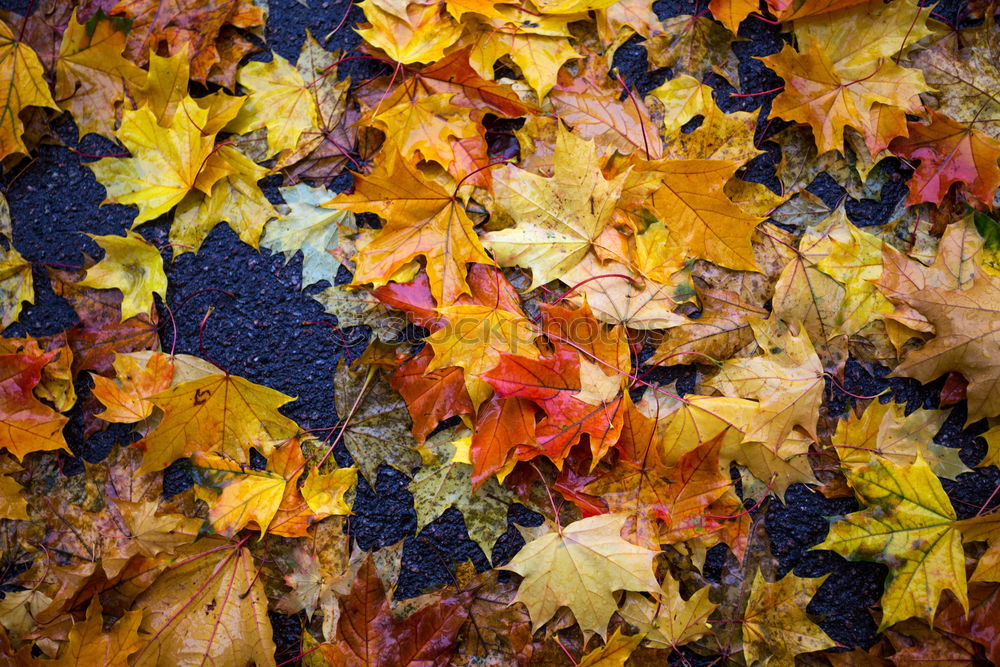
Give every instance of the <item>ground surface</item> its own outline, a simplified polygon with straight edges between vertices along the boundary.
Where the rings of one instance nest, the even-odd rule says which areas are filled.
[[[167,311],[161,308],[163,346],[180,352],[207,355],[230,371],[298,398],[285,412],[307,430],[336,425],[333,374],[339,358],[359,355],[367,343],[367,331],[353,328],[339,334],[329,327],[305,322],[335,322],[300,287],[301,257],[291,260],[243,245],[226,224],[217,226],[198,254],[184,254],[167,267],[170,304],[176,324],[176,338]],[[64,330],[75,322],[75,313],[50,290],[45,265],[81,266],[85,254],[98,255],[100,250],[86,234],[115,234],[132,222],[133,209],[116,205],[99,207],[105,192],[77,155],[65,147],[43,146],[32,163],[24,163],[1,183],[9,200],[18,250],[35,265],[37,302],[6,335],[44,335]],[[874,643],[876,624],[867,608],[879,600],[886,571],[881,565],[849,562],[827,551],[809,551],[826,536],[828,516],[858,509],[852,500],[831,500],[798,484],[789,489],[783,504],[773,499],[760,509],[783,574],[793,568],[798,576],[815,577],[830,573],[808,610],[826,617],[821,627],[844,646],[868,647]],[[472,558],[479,568],[489,567],[485,557],[467,537],[460,514],[452,509],[415,537],[416,518],[403,474],[383,468],[373,490],[361,480],[350,528],[361,549],[374,550],[406,538],[397,596],[407,597],[451,580],[449,562]],[[309,9],[294,0],[271,0],[266,46],[294,62],[307,30],[322,41],[343,20],[346,2],[311,0]],[[775,26],[748,18],[734,47],[741,59],[741,85],[744,92],[770,90],[781,81],[751,56],[777,52],[783,41]],[[881,372],[850,363],[845,387],[853,393],[871,395],[891,386],[893,399],[911,406],[935,407],[940,386],[921,386],[912,380],[880,380]],[[992,469],[966,474],[946,487],[959,513],[976,514],[1000,480],[1000,473]],[[965,409],[959,404],[935,441],[959,449],[964,462],[972,466],[983,456],[985,445],[974,437],[985,428],[977,423],[964,430]],[[647,72],[645,48],[633,40],[619,50],[615,63],[627,81],[643,93],[661,83],[669,71]],[[127,430],[113,429],[84,440],[80,414],[65,433],[76,456],[91,461],[101,460],[116,441],[127,442]],[[880,201],[847,201],[847,212],[856,225],[880,224],[907,190],[889,179]],[[297,619],[274,617],[280,659],[296,655],[299,626]],[[63,142],[91,155],[114,152],[113,145],[92,136],[80,144],[70,120],[57,125]],[[718,100],[726,110],[768,110],[771,97],[730,98],[728,85],[720,79]],[[327,48],[354,49],[360,41],[349,27],[363,18],[353,6],[344,27],[325,43]],[[508,561],[524,542],[512,525],[491,554],[495,565]],[[752,179],[767,183],[779,154],[775,145],[762,144],[769,152],[756,159],[749,170]],[[681,0],[666,0],[653,6],[662,17],[700,12],[701,8]],[[810,189],[832,205],[845,195],[843,189],[821,176]],[[165,245],[168,223],[160,219],[136,230],[155,244]],[[377,73],[369,61],[347,61],[340,71],[356,80]],[[183,469],[168,470],[167,493],[176,493],[190,483]],[[527,510],[512,508],[511,517],[526,525],[538,522]],[[0,6],[24,13],[29,0],[0,0]],[[952,21],[958,14],[958,5],[945,2],[936,11]],[[759,141],[780,128],[781,123],[759,123]],[[80,460],[66,456],[65,474],[82,472]],[[717,552],[706,567],[709,578],[720,570]],[[215,307],[200,339],[199,326],[209,306]],[[265,190],[278,202],[275,181]]]

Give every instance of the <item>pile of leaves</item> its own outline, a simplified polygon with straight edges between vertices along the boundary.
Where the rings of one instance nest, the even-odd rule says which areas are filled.
[[[80,134],[104,137],[102,155],[77,153],[115,204],[135,206],[133,228],[93,238],[104,254],[80,267],[46,267],[48,281],[79,319],[61,334],[0,338],[0,515],[2,522],[0,656],[17,665],[275,664],[272,618],[290,614],[302,626],[296,658],[306,664],[377,665],[795,663],[831,665],[1000,662],[1000,486],[978,507],[955,506],[945,489],[1000,462],[1000,225],[991,217],[1000,180],[1000,38],[992,5],[969,3],[958,30],[912,0],[711,0],[708,10],[662,19],[648,0],[363,0],[362,51],[344,56],[308,34],[296,63],[262,52],[266,10],[252,1],[41,0],[22,13],[0,12],[0,158],[9,184],[40,143],[59,142],[52,121],[67,113]],[[294,398],[227,372],[209,357],[174,354],[167,291],[171,257],[197,251],[220,222],[250,246],[302,259],[302,284],[339,328],[368,335],[365,352],[335,364],[336,425],[308,432],[281,411]],[[350,518],[357,484],[372,486],[386,465],[408,476],[419,532],[450,510],[460,511],[469,537],[490,560],[516,502],[540,515],[514,558],[491,569],[445,559],[454,582],[407,601],[395,598],[403,543],[364,554],[351,539]],[[828,536],[813,548],[885,566],[876,644],[849,650],[822,631],[808,606],[825,579],[780,572],[763,518],[797,483],[858,510],[831,518]],[[6,330],[35,297],[35,268],[21,256],[5,202],[0,212],[0,317]],[[936,406],[916,409],[844,389],[850,366],[938,385]],[[62,465],[77,444],[63,432],[74,410],[88,436],[111,428],[118,441],[105,459],[67,476]],[[933,441],[952,410],[988,445],[960,452]],[[646,90],[623,78],[614,64],[641,43],[647,54]],[[770,30],[770,53],[738,57],[743,32]],[[878,225],[857,226],[850,205],[862,199],[885,210]],[[355,82],[337,72],[347,60],[367,60],[377,75]],[[169,243],[155,246],[134,227],[169,220]],[[167,468],[187,479],[186,490],[164,494]],[[769,76],[783,85],[763,91],[740,86]],[[835,182],[834,197],[814,195],[819,181]],[[897,185],[906,197],[879,200]]]

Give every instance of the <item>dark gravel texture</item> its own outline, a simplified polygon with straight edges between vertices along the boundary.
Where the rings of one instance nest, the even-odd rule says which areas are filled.
[[[333,372],[346,347],[355,358],[368,343],[365,330],[347,330],[343,338],[327,326],[302,324],[306,321],[334,321],[300,288],[301,258],[285,263],[284,258],[243,245],[225,224],[215,228],[199,253],[182,255],[167,266],[169,285],[167,299],[177,324],[175,340],[166,308],[161,308],[163,346],[185,353],[207,356],[233,373],[297,397],[284,412],[308,430],[336,425]],[[86,234],[120,234],[133,220],[134,210],[116,205],[99,207],[105,192],[79,157],[64,147],[43,146],[33,162],[0,179],[10,203],[16,247],[35,266],[37,301],[5,335],[43,335],[65,330],[77,320],[71,308],[50,291],[45,264],[80,266],[86,255],[99,256],[100,250]],[[821,626],[842,645],[867,647],[874,644],[876,624],[868,608],[879,600],[886,569],[879,565],[848,562],[830,552],[808,550],[826,537],[827,517],[858,509],[852,499],[831,499],[798,484],[789,489],[784,504],[774,500],[762,509],[780,571],[813,577],[830,573],[808,610],[824,617]],[[461,515],[452,509],[415,537],[416,519],[404,474],[383,467],[373,488],[361,480],[350,528],[360,547],[371,551],[406,539],[397,597],[409,597],[450,580],[454,562],[471,558],[479,569],[490,564],[467,535]],[[311,1],[308,9],[294,0],[271,0],[266,45],[294,63],[307,29],[321,42],[342,20],[347,5],[343,0]],[[778,87],[782,81],[752,57],[778,52],[784,42],[776,26],[750,18],[742,24],[734,49],[740,58],[738,92],[758,92]],[[784,124],[764,122],[774,94],[732,99],[732,85],[713,76],[717,102],[727,111],[762,109],[757,139],[767,151],[746,168],[746,178],[774,186],[774,167],[780,155],[776,145],[765,140]],[[870,395],[890,387],[893,399],[915,408],[936,406],[941,382],[923,387],[911,380],[885,378],[886,369],[870,369],[851,361],[844,384],[852,393]],[[961,516],[976,514],[1000,481],[1000,471],[991,469],[972,472],[944,485]],[[620,48],[614,62],[629,86],[643,93],[663,82],[668,71],[649,72],[645,49],[637,39]],[[961,450],[962,459],[972,466],[986,450],[976,436],[986,428],[983,422],[964,428],[965,408],[959,404],[935,441]],[[113,428],[85,439],[78,412],[66,432],[75,455],[89,461],[101,460],[115,442],[129,443],[128,428]],[[906,192],[905,184],[888,179],[880,200],[847,201],[849,218],[858,226],[880,224]],[[282,660],[295,655],[302,619],[272,615]],[[359,9],[352,7],[344,27],[326,43],[327,48],[356,49],[360,39],[349,27],[363,19]],[[661,18],[701,12],[705,1],[659,0],[653,7]],[[508,561],[524,542],[512,525],[491,554],[494,565]],[[841,199],[845,191],[823,174],[809,189],[832,205]],[[380,73],[382,65],[364,60],[345,62],[340,72],[357,80]],[[182,466],[172,466],[166,474],[166,493],[177,493],[192,482]],[[161,219],[137,229],[150,241],[164,245],[169,222]],[[651,380],[681,379],[680,388],[693,384],[693,369],[655,370]],[[79,144],[80,151],[97,154],[114,152],[113,144],[91,136]],[[961,2],[946,0],[938,6],[938,13],[955,23],[962,20]],[[515,505],[509,517],[524,525],[539,523],[539,516]],[[67,119],[56,127],[66,144],[76,146],[76,130]],[[831,384],[832,409],[845,411],[851,399]],[[29,0],[0,0],[0,6],[24,13]],[[64,468],[68,475],[82,471],[82,464],[68,456]],[[215,309],[199,339],[199,326],[209,306]],[[277,201],[276,182],[267,182],[265,192]],[[897,160],[884,166],[906,178]],[[82,402],[90,388],[85,379],[79,387]],[[342,449],[335,454],[342,465],[349,459]]]

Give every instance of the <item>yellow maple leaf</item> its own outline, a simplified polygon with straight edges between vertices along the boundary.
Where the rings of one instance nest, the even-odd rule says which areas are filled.
[[[28,507],[27,502],[23,495],[24,489],[17,481],[6,475],[0,475],[0,518],[5,519],[29,521],[30,517],[27,511]]]
[[[81,136],[90,133],[96,133],[108,137],[114,136],[116,122],[121,116],[121,106],[127,91],[141,86],[146,74],[122,55],[126,42],[126,34],[111,20],[97,20],[92,29],[88,29],[88,22],[77,23],[75,8],[65,30],[56,66],[55,95],[60,99],[60,106],[72,115]]]
[[[229,131],[241,134],[267,127],[267,157],[272,156],[284,150],[295,148],[302,134],[318,124],[318,110],[315,98],[309,86],[313,83],[305,81],[300,71],[278,54],[274,54],[269,63],[250,62],[240,69],[237,78],[238,83],[248,90],[249,94],[238,114],[227,127]]]
[[[825,386],[823,368],[807,334],[802,329],[797,336],[789,331],[771,345],[761,344],[765,349],[765,355],[746,359],[727,360],[718,375],[709,383],[727,396],[742,398],[753,398],[759,401],[758,409],[746,428],[745,441],[780,444],[790,435],[794,427],[800,427],[815,440],[817,420]],[[766,340],[756,328],[759,342]]]
[[[774,101],[771,113],[782,118],[811,125],[819,153],[843,149],[844,128],[850,126],[864,134],[870,153],[874,156],[886,148],[894,137],[906,135],[906,113],[919,113],[923,109],[918,94],[929,90],[920,71],[901,67],[890,60],[880,59],[840,70],[827,52],[814,42],[808,42],[800,54],[788,45],[779,53],[760,59],[786,81],[784,90]]]
[[[420,62],[429,63],[439,60],[444,56],[445,50],[459,38],[462,29],[451,17],[441,12],[440,3],[423,0],[396,2],[388,0],[365,0],[359,4],[369,24],[356,28],[356,32],[367,42],[384,51],[392,60],[404,64]]]
[[[748,214],[731,201],[724,192],[724,185],[741,163],[734,160],[666,159],[658,161],[646,161],[633,157],[631,170],[627,175],[618,207],[625,212],[644,208],[654,212],[661,220],[669,221],[670,233],[687,258],[701,258],[730,269],[748,271],[759,270],[750,243],[755,227],[765,219]]]
[[[289,487],[294,488],[305,464],[298,441],[290,441],[273,451],[264,470],[259,470],[225,456],[214,453],[195,452],[192,458],[195,469],[195,479],[200,491],[199,495],[209,503],[208,518],[217,533],[230,537],[253,521],[259,529],[262,538],[276,515]]]
[[[842,463],[851,468],[856,468],[869,462],[873,459],[890,460],[900,466],[911,465],[919,454],[928,462],[937,475],[951,479],[968,470],[959,457],[959,450],[933,443],[933,439],[944,424],[949,412],[944,410],[921,409],[905,415],[905,405],[896,403],[881,403],[876,400],[871,403],[859,417],[852,413],[847,420],[839,422],[831,441]]]
[[[776,582],[767,582],[758,570],[754,576],[742,625],[744,649],[748,664],[764,664],[790,667],[796,663],[795,656],[801,653],[819,651],[836,645],[821,628],[811,621],[806,614],[806,606],[826,577],[810,579],[800,578],[791,573]]]
[[[393,155],[371,174],[356,178],[354,193],[341,195],[328,204],[332,207],[348,211],[377,213],[386,222],[370,242],[359,248],[355,259],[357,266],[354,278],[355,284],[373,283],[376,287],[389,282],[393,274],[418,257],[424,258],[433,296],[440,307],[451,304],[462,294],[470,294],[466,276],[466,263],[493,263],[482,246],[470,220],[464,209],[454,196],[423,176],[407,159]]]
[[[249,448],[254,447],[266,456],[277,446],[299,432],[297,425],[278,411],[279,407],[294,399],[274,390],[228,374],[215,374],[180,383],[147,399],[165,413],[162,420],[137,446],[145,450],[140,473],[163,469],[178,458],[189,456],[195,451],[220,453],[243,463],[248,462]]]
[[[318,515],[346,515],[351,513],[351,508],[344,496],[356,486],[358,471],[354,466],[346,468],[339,468],[329,473],[321,473],[318,468],[311,468],[301,491],[303,497],[311,510]]]
[[[60,667],[74,667],[78,665],[102,665],[106,667],[129,667],[129,657],[139,649],[142,644],[138,631],[142,620],[142,610],[135,610],[127,612],[115,622],[108,632],[104,632],[104,621],[99,596],[93,596],[87,609],[85,619],[73,623],[69,631],[67,644],[60,652],[58,659],[50,664]]]
[[[601,171],[596,146],[560,126],[556,140],[555,169],[552,178],[546,178],[507,164],[494,172],[495,206],[516,223],[513,227],[484,234],[481,241],[493,252],[496,262],[503,266],[521,266],[532,270],[531,290],[558,278],[581,262],[591,249],[598,249],[600,238],[610,220],[619,196],[625,174],[607,181]]]
[[[6,23],[0,20],[0,160],[12,154],[26,154],[28,150],[21,137],[24,129],[20,116],[22,110],[30,106],[44,107],[59,110],[52,97],[44,77],[44,71],[37,55],[29,46],[19,41]]]
[[[924,289],[911,294],[898,295],[899,299],[919,311],[934,326],[935,336],[919,350],[910,352],[893,373],[899,375],[913,377],[927,383],[949,371],[959,371],[968,381],[968,422],[1000,414],[1000,385],[997,381],[1000,367],[995,354],[1000,335],[1000,277],[984,273],[976,276],[970,288],[963,290],[935,288]]]
[[[634,650],[639,647],[644,638],[642,634],[632,635],[624,635],[619,627],[608,640],[605,645],[597,648],[584,655],[578,663],[576,667],[624,667]]]
[[[96,416],[105,421],[117,423],[136,423],[152,415],[154,405],[147,399],[165,390],[170,386],[174,370],[174,366],[169,356],[159,352],[155,352],[150,355],[116,354],[113,363],[116,377],[111,379],[92,373],[93,386],[92,395],[105,406],[106,410]]]
[[[883,615],[879,631],[913,616],[932,622],[942,591],[950,589],[964,608],[968,608],[965,559],[955,511],[940,482],[919,454],[912,464],[902,467],[888,461],[879,461],[846,471],[848,480],[863,506],[862,510],[834,520],[826,539],[813,549],[829,549],[849,559],[882,562],[890,568],[882,599]]]
[[[568,60],[581,57],[571,44],[568,24],[573,15],[547,16],[521,11],[514,5],[496,5],[497,11],[495,16],[486,17],[482,20],[464,20],[465,30],[458,45],[470,47],[470,64],[482,78],[493,79],[495,62],[507,56],[521,69],[525,79],[540,99],[545,97],[556,83],[559,70]]]
[[[139,211],[134,224],[150,220],[169,211],[183,200],[188,193],[197,190],[207,195],[218,180],[237,171],[215,151],[215,134],[203,132],[209,117],[209,109],[202,107],[190,97],[184,97],[179,104],[167,127],[160,126],[156,114],[147,107],[125,112],[117,136],[133,155],[129,158],[105,158],[88,165],[108,191],[107,202],[138,205]]]
[[[197,251],[214,226],[226,221],[243,242],[258,249],[265,225],[279,215],[256,183],[268,173],[266,169],[257,165],[230,146],[219,146],[215,153],[234,172],[215,182],[207,196],[200,192],[192,193],[181,201],[176,210],[170,236],[177,254]]]
[[[119,289],[122,293],[121,318],[122,322],[134,316],[148,313],[153,306],[153,294],[159,294],[162,299],[166,299],[167,279],[163,269],[163,261],[159,250],[141,236],[131,231],[126,231],[126,235],[91,236],[105,252],[104,258],[95,265],[89,268],[79,285],[96,289]]]
[[[272,637],[272,627],[267,615],[268,602],[263,580],[258,576],[258,567],[249,551],[240,545],[228,545],[218,540],[201,540],[184,551],[174,567],[165,570],[133,603],[134,610],[143,610],[142,629],[144,642],[132,659],[134,666],[145,667],[166,664],[198,664],[207,661],[230,665],[273,665],[275,647]]]
[[[533,627],[537,628],[549,621],[562,605],[571,610],[584,633],[606,635],[608,622],[617,608],[613,593],[620,590],[655,592],[660,589],[652,569],[653,559],[658,552],[634,545],[622,539],[621,533],[627,517],[623,514],[603,514],[584,519],[543,535],[528,543],[504,568],[523,576],[515,600],[527,605]]]
[[[0,328],[6,328],[18,320],[24,302],[34,303],[34,285],[31,264],[25,260],[17,250],[12,245],[5,249],[0,246]]]
[[[668,574],[664,578],[660,591],[651,600],[637,593],[627,593],[619,613],[623,619],[640,630],[644,634],[644,638],[652,647],[675,648],[684,645],[712,632],[711,626],[707,621],[718,605],[708,599],[710,587],[706,586],[699,589],[686,600],[681,595],[679,582]]]
[[[418,155],[428,161],[435,161],[444,166],[449,166],[454,159],[454,152],[451,145],[451,139],[481,139],[481,129],[475,118],[466,109],[462,109],[451,103],[455,93],[451,91],[430,94],[417,88],[415,81],[405,83],[399,86],[373,109],[371,115],[371,123],[386,134],[386,141],[382,150],[391,155],[396,152],[409,159]]]

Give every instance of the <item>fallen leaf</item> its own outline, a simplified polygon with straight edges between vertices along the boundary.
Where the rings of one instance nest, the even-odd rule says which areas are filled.
[[[377,213],[387,222],[371,242],[359,249],[355,259],[357,266],[354,277],[355,284],[372,283],[377,287],[388,282],[387,278],[413,259],[423,256],[434,297],[439,306],[451,305],[460,295],[469,293],[466,264],[470,262],[491,263],[474,231],[472,222],[459,202],[433,182],[427,180],[403,157],[394,157],[383,169],[358,179],[354,194],[339,196],[330,203],[341,210]]]
[[[593,249],[599,252],[601,235],[608,224],[622,186],[623,178],[605,179],[600,169],[600,161],[593,144],[564,129],[557,134],[555,171],[552,178],[545,178],[510,165],[505,165],[494,172],[494,186],[498,208],[516,223],[513,227],[485,234],[482,239],[501,266],[519,266],[532,269],[531,289],[550,282],[578,264]]]
[[[22,139],[24,127],[19,114],[27,107],[36,106],[58,110],[44,78],[44,71],[37,55],[31,47],[21,42],[6,23],[0,20],[0,80],[6,83],[0,94],[0,119],[0,158],[5,158],[12,154],[27,154],[28,149]]]
[[[119,423],[136,423],[151,416],[155,406],[148,399],[170,387],[174,371],[174,366],[169,357],[162,353],[156,352],[145,356],[144,362],[134,354],[116,354],[113,364],[116,378],[111,379],[98,375],[92,375],[94,386],[92,393],[106,408],[104,412],[96,415],[105,421]]]
[[[163,269],[163,261],[159,250],[139,235],[127,230],[125,238],[114,235],[92,237],[105,252],[104,258],[94,266],[90,267],[78,285],[95,289],[117,289],[122,292],[121,320],[124,321],[138,315],[147,314],[153,306],[153,295],[158,294],[162,300],[166,300],[167,279]]]
[[[767,582],[758,570],[754,576],[742,625],[744,650],[748,663],[753,664],[759,661],[769,664],[782,665],[794,665],[798,654],[817,651],[836,646],[836,642],[806,616],[806,607],[818,588],[827,578],[805,579],[789,573],[776,582]]]
[[[200,540],[183,552],[189,557],[160,575],[149,589],[137,598],[133,606],[144,613],[141,628],[143,644],[131,659],[134,665],[155,665],[203,661],[207,656],[214,661],[235,665],[273,665],[275,648],[267,612],[267,600],[263,582],[256,574],[258,568],[249,551],[240,544],[231,545],[215,540]]]
[[[195,452],[215,452],[244,464],[249,461],[249,451],[253,446],[266,456],[298,432],[297,425],[279,412],[278,408],[294,399],[274,390],[228,374],[215,374],[177,384],[158,394],[148,397],[149,402],[163,411],[163,418],[155,428],[136,445],[145,452],[140,470],[146,472],[163,469],[177,459],[189,456]]]
[[[524,603],[528,608],[533,627],[537,628],[549,621],[561,606],[569,606],[584,633],[606,635],[608,622],[617,607],[612,594],[619,589],[655,593],[659,588],[652,570],[652,561],[657,552],[628,543],[620,535],[627,517],[621,514],[607,514],[584,519],[547,533],[528,543],[504,568],[523,576],[515,601]]]

